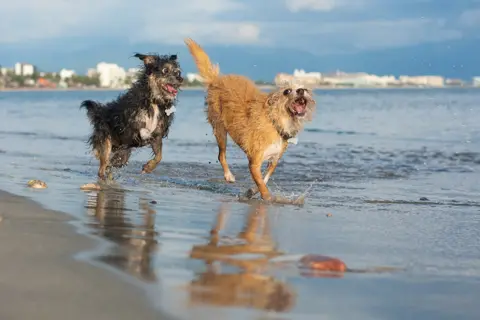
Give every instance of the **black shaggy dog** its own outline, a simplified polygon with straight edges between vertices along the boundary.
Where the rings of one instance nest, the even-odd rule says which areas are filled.
[[[103,104],[90,100],[83,101],[81,107],[87,108],[87,115],[93,127],[93,132],[88,141],[96,157],[100,162],[98,173],[100,179],[105,180],[107,170],[110,166],[119,167],[126,165],[131,154],[132,148],[136,148],[151,145],[155,157],[143,165],[142,173],[151,173],[162,159],[162,139],[167,136],[173,120],[173,108],[176,101],[178,91],[183,82],[180,67],[176,55],[165,56],[153,55],[135,54],[136,57],[143,61],[143,67],[139,73],[137,81],[133,83],[132,87],[113,101]]]

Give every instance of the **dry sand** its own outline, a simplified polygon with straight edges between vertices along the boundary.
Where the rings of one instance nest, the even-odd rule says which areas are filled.
[[[99,243],[95,240],[75,232],[74,227],[66,224],[71,218],[63,213],[47,210],[30,200],[0,191],[0,320],[57,319],[94,319],[98,320],[105,319],[158,319],[162,318],[149,304],[144,290],[129,283],[121,277],[106,270],[72,258],[77,252],[93,248]]]

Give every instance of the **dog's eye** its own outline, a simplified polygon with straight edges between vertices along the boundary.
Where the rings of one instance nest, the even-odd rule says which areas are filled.
[[[174,70],[174,75],[178,77],[179,75],[180,77],[180,71],[176,70],[175,72]]]
[[[163,68],[162,71],[163,74],[167,74],[168,73],[168,69],[167,68]]]
[[[283,93],[284,95],[288,95],[293,91],[291,89],[287,89],[286,90],[285,89]]]

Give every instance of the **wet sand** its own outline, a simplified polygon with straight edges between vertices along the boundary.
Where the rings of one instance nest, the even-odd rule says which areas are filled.
[[[29,319],[99,319],[157,319],[164,318],[151,307],[143,290],[134,286],[121,277],[105,269],[95,267],[83,261],[76,260],[73,256],[80,251],[91,249],[98,245],[98,241],[75,232],[74,227],[67,224],[72,219],[63,213],[44,209],[34,202],[24,198],[0,191],[0,298],[2,302],[0,310],[0,320]]]

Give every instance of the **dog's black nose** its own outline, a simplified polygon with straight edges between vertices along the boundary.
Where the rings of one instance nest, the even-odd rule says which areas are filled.
[[[305,90],[302,88],[300,88],[296,90],[297,95],[304,95]]]

